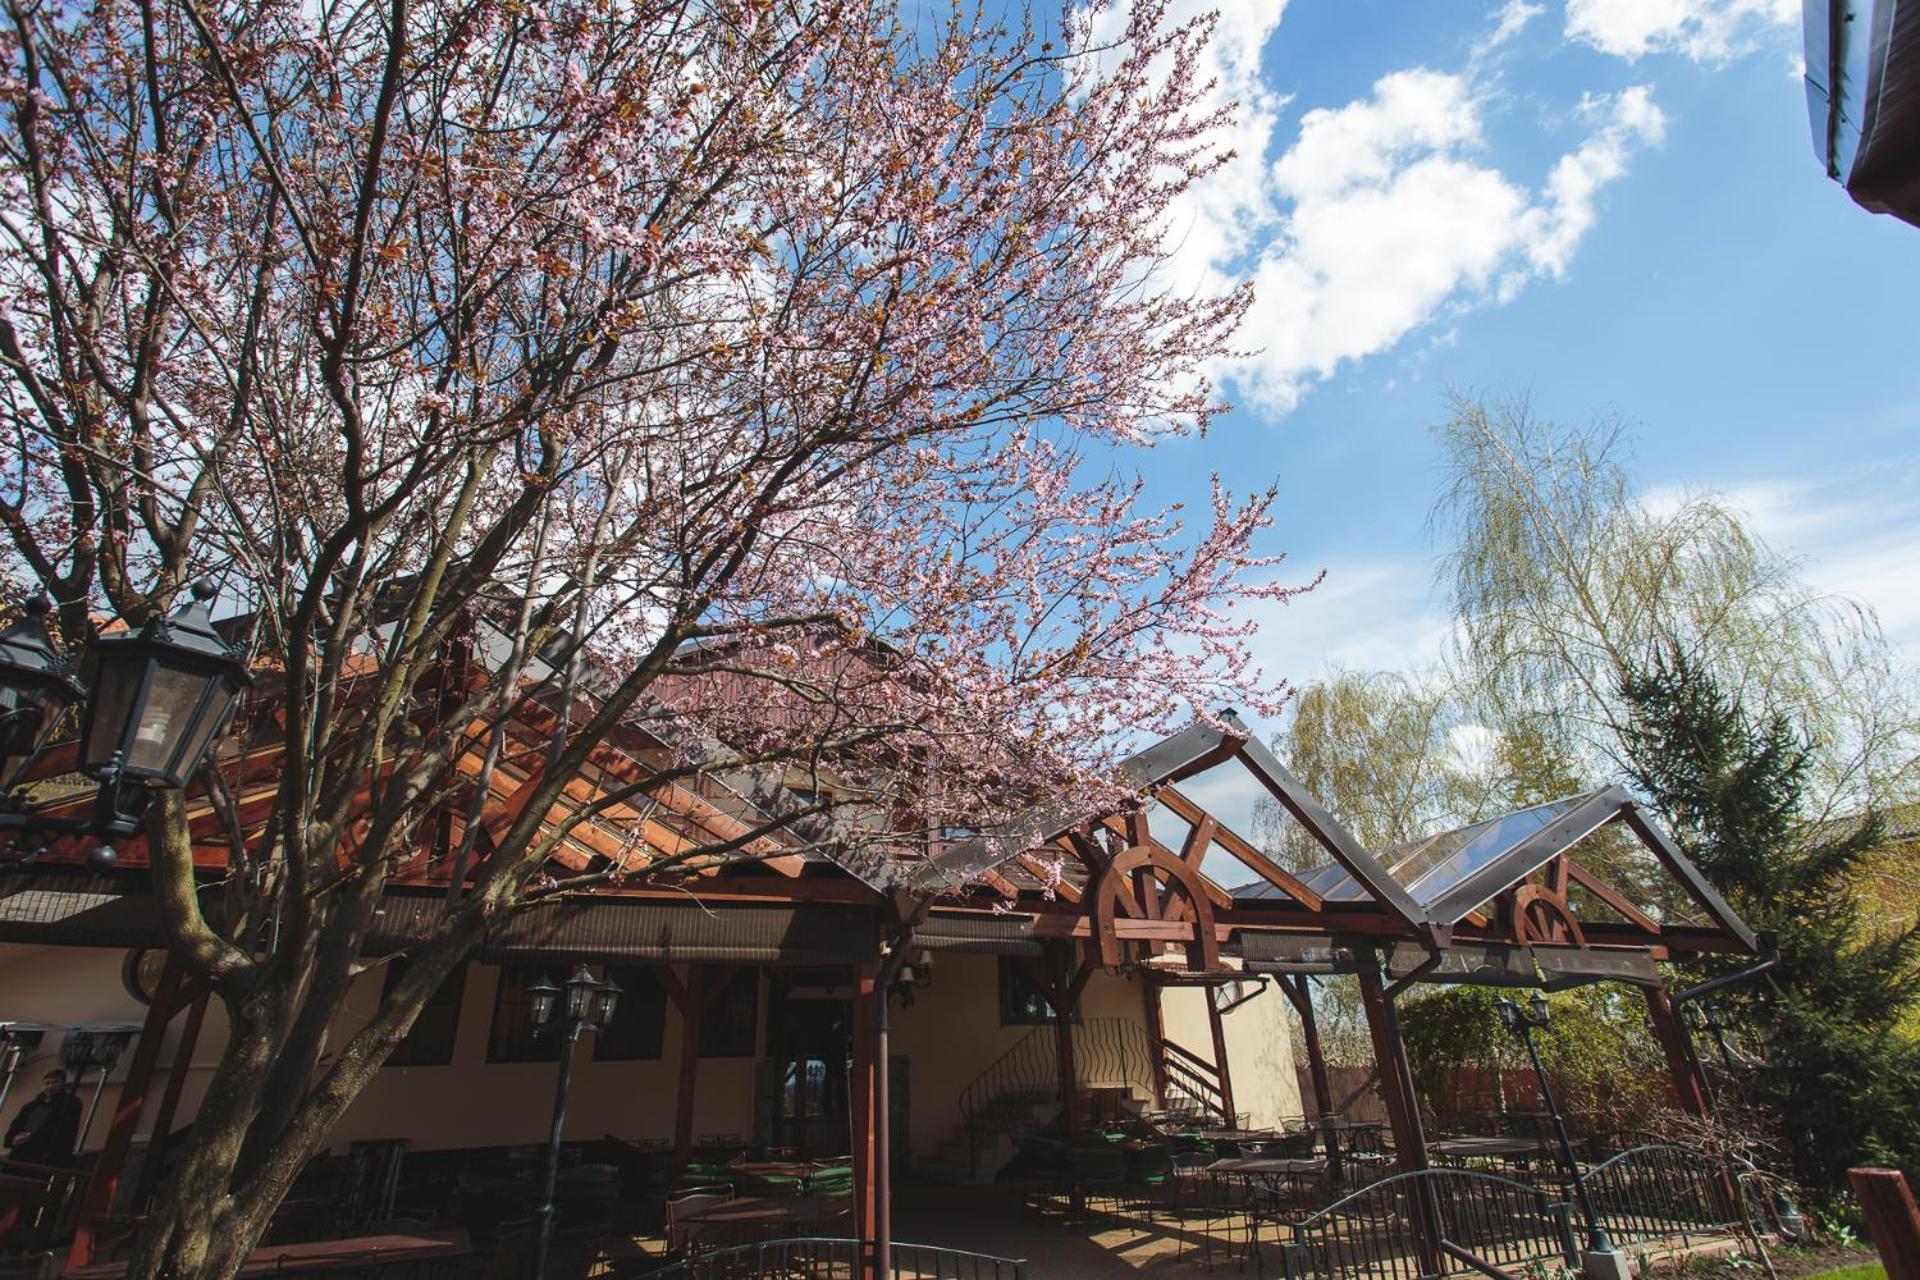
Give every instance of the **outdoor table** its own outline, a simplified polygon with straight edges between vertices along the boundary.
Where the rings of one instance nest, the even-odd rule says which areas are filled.
[[[851,1197],[777,1196],[742,1196],[725,1201],[681,1211],[677,1215],[679,1221],[713,1227],[779,1224],[812,1220],[851,1207]]]
[[[250,1252],[237,1274],[242,1277],[260,1277],[286,1272],[343,1271],[454,1259],[471,1255],[472,1247],[466,1231],[457,1228],[443,1231],[400,1232],[360,1237],[269,1246]],[[123,1260],[69,1268],[62,1273],[64,1280],[121,1280],[129,1264]]]
[[[1547,1144],[1537,1139],[1470,1136],[1440,1139],[1429,1143],[1427,1149],[1430,1155],[1451,1159],[1498,1158],[1535,1155],[1544,1150]]]
[[[781,1177],[804,1178],[814,1172],[811,1163],[800,1161],[750,1161],[740,1160],[728,1165],[730,1169],[751,1177]]]
[[[1256,1156],[1220,1159],[1207,1166],[1210,1170],[1220,1172],[1263,1174],[1291,1174],[1323,1172],[1328,1165],[1324,1158],[1304,1158]]]

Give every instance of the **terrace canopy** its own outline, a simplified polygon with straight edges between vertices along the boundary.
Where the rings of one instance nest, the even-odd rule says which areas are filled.
[[[1158,1031],[1160,990],[1172,984],[1222,986],[1272,974],[1302,1016],[1321,1113],[1332,1110],[1306,986],[1310,974],[1353,973],[1361,988],[1398,1151],[1411,1167],[1424,1162],[1424,1146],[1393,1001],[1413,981],[1459,981],[1548,986],[1620,979],[1642,987],[1684,1106],[1704,1111],[1708,1093],[1655,964],[1704,952],[1757,953],[1761,944],[1626,792],[1613,787],[1516,812],[1379,854],[1365,848],[1231,712],[1151,745],[1119,766],[1134,798],[1112,812],[1044,802],[993,831],[903,857],[840,859],[829,837],[768,822],[795,801],[776,778],[702,775],[630,790],[701,747],[624,729],[601,743],[588,774],[545,819],[572,828],[553,854],[562,870],[620,869],[594,892],[500,924],[481,941],[482,958],[842,967],[855,994],[853,1096],[857,1217],[870,1273],[884,1274],[888,1220],[887,993],[902,964],[921,949],[994,952],[1023,964],[1056,1011],[1066,1118],[1075,1120],[1072,1015],[1089,974],[1101,966],[1140,974],[1158,1071],[1172,1070]],[[88,872],[73,842],[57,843],[33,870],[0,876],[0,942],[127,947],[156,939],[143,842],[129,839],[111,874]],[[461,846],[463,814],[455,814],[431,849],[392,875],[368,951],[398,950],[430,927],[464,870],[445,851]],[[533,701],[509,724],[478,849],[525,808],[551,713]],[[1276,859],[1197,800],[1238,770],[1291,817],[1288,857]],[[268,707],[222,759],[240,822],[259,824],[270,805],[278,747]],[[103,1216],[139,1110],[160,1038],[151,1034],[129,1078],[87,1212]],[[191,794],[196,868],[210,886],[226,874],[231,842],[206,795]],[[652,858],[730,840],[754,856],[658,884],[648,874]],[[1219,1078],[1199,1083],[1228,1124],[1235,1115],[1217,1002],[1210,1000]],[[176,976],[150,1007],[154,1030],[205,1002]],[[677,1145],[689,1142],[696,1064],[682,1062]],[[668,984],[684,1019],[700,1017],[700,993]],[[476,732],[459,766],[476,778],[486,739]],[[595,803],[623,787],[624,803]]]
[[[1274,975],[1302,1018],[1319,1108],[1326,1115],[1332,1106],[1306,982],[1311,975],[1352,974],[1359,980],[1397,1150],[1406,1169],[1424,1165],[1425,1143],[1393,1000],[1414,981],[1563,988],[1599,981],[1626,982],[1642,989],[1683,1107],[1700,1114],[1711,1104],[1705,1082],[1656,964],[1704,953],[1759,954],[1763,944],[1628,792],[1617,785],[1524,808],[1376,854],[1364,847],[1230,711],[1213,726],[1196,726],[1134,755],[1122,767],[1140,793],[1140,808],[1124,814],[1087,814],[1059,806],[1039,806],[1002,828],[932,857],[908,881],[926,892],[1021,868],[1031,875],[1053,858],[1061,905],[1037,911],[1030,927],[1035,936],[1085,940],[1088,964],[1131,965],[1159,981],[1231,981],[1250,973]],[[1291,817],[1294,873],[1197,804],[1186,793],[1223,781],[1214,771],[1241,768]],[[1221,864],[1238,863],[1254,880],[1228,892],[1218,884]]]

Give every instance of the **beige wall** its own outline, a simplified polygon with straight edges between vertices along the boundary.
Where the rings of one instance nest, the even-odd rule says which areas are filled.
[[[1050,1027],[1001,1026],[997,956],[942,952],[934,960],[934,987],[918,995],[912,1007],[896,1010],[892,1019],[892,1054],[910,1059],[913,1158],[928,1158],[945,1138],[955,1133],[961,1119],[958,1104],[964,1089],[1027,1036],[1039,1034],[1050,1047],[1054,1033]],[[1139,981],[1097,971],[1090,978],[1081,995],[1082,1019],[1121,1017],[1143,1024],[1144,1006]]]
[[[88,1022],[144,1022],[146,1010],[126,989],[121,976],[127,953],[119,950],[36,947],[0,943],[0,1019],[67,1025]],[[191,1067],[187,1070],[176,1125],[194,1113],[227,1037],[224,1017],[216,1003],[208,1009]],[[37,1050],[22,1066],[6,1102],[4,1123],[10,1123],[17,1108],[35,1091],[46,1068],[59,1065],[60,1033],[49,1032]],[[94,1118],[82,1146],[97,1150],[104,1140],[119,1081],[125,1077],[133,1054],[123,1054],[102,1097],[101,1113]],[[164,1039],[150,1107],[143,1118],[149,1125],[174,1055],[184,1019],[175,1019]],[[82,1099],[91,1103],[98,1074],[90,1071],[81,1086]]]
[[[546,1141],[557,1069],[553,1063],[486,1063],[485,1053],[499,969],[474,964],[466,982],[453,1060],[449,1066],[386,1068],[370,1084],[336,1128],[331,1145],[406,1135],[421,1149],[534,1143]],[[124,951],[0,945],[0,1019],[69,1024],[88,1021],[144,1021],[145,1009],[126,991],[120,977]],[[666,1015],[662,1057],[651,1061],[594,1062],[588,1036],[577,1045],[567,1132],[570,1139],[671,1137],[678,1088],[679,1022],[671,1007]],[[752,1058],[701,1059],[694,1133],[750,1133],[752,1126]],[[226,1042],[225,1016],[217,1002],[211,1004],[187,1074],[176,1125],[192,1117]],[[384,970],[374,969],[357,981],[335,1036],[350,1033],[372,1015],[380,997]],[[60,1036],[52,1032],[23,1070],[6,1105],[8,1121],[47,1065],[57,1065]],[[150,1125],[185,1020],[177,1017],[168,1028],[143,1124]],[[109,1109],[131,1058],[126,1054],[108,1085],[105,1104]],[[98,1149],[108,1125],[103,1113],[91,1127],[85,1147]],[[82,1095],[91,1098],[93,1076]]]
[[[1291,1044],[1291,1007],[1282,993],[1269,982],[1258,995],[1224,1015],[1223,1024],[1235,1109],[1248,1115],[1249,1124],[1256,1128],[1271,1127],[1283,1119],[1303,1114]],[[1196,987],[1170,987],[1163,994],[1163,1026],[1168,1039],[1211,1063],[1216,1059],[1206,1004],[1210,991]]]
[[[546,1138],[556,1077],[553,1063],[486,1063],[485,1048],[500,969],[473,964],[467,979],[451,1065],[384,1069],[355,1103],[335,1131],[332,1145],[406,1135],[421,1149],[536,1143]],[[894,1055],[910,1061],[911,1151],[923,1160],[957,1129],[960,1092],[1024,1037],[1051,1030],[1000,1024],[997,957],[948,953],[936,956],[934,985],[892,1016]],[[125,990],[120,977],[124,951],[0,945],[0,1018],[65,1024],[86,1021],[142,1021],[145,1011]],[[680,1020],[669,1005],[659,1060],[595,1063],[589,1036],[577,1046],[567,1131],[569,1138],[671,1138],[678,1083]],[[1285,1000],[1270,989],[1225,1019],[1238,1107],[1262,1123],[1301,1111],[1288,1042]],[[700,1059],[694,1132],[751,1134],[753,1127],[753,1059]],[[1082,994],[1083,1018],[1143,1019],[1141,981],[1100,971],[1091,976]],[[225,1043],[224,1017],[217,1003],[211,1006],[188,1072],[177,1124],[191,1118]],[[1164,1003],[1168,1036],[1204,1057],[1213,1057],[1204,1009],[1196,989],[1169,989]],[[373,1014],[384,975],[376,967],[356,984],[336,1035],[348,1034]],[[53,1034],[25,1069],[6,1110],[14,1110],[44,1065],[57,1062],[58,1035]],[[169,1026],[151,1097],[158,1098],[184,1019]],[[93,1124],[87,1146],[97,1149],[107,1129],[104,1114]]]

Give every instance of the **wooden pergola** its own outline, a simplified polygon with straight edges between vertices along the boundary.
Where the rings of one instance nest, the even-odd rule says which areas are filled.
[[[1426,1144],[1395,1002],[1415,982],[1531,986],[1552,990],[1599,981],[1626,982],[1642,990],[1682,1108],[1700,1116],[1712,1107],[1707,1082],[1656,965],[1707,953],[1760,954],[1764,945],[1626,790],[1614,786],[1532,807],[1378,854],[1365,848],[1230,711],[1212,725],[1196,725],[1129,758],[1121,767],[1141,801],[1126,813],[1085,814],[1069,806],[1037,807],[1004,827],[933,858],[906,878],[911,889],[932,895],[1018,864],[1031,872],[1041,853],[1059,857],[1078,873],[1062,879],[1060,902],[1034,912],[1033,934],[1082,948],[1078,975],[1056,959],[1047,989],[1059,1012],[1063,1060],[1069,1060],[1071,1003],[1092,966],[1132,966],[1147,975],[1150,1004],[1157,984],[1235,980],[1249,974],[1273,974],[1301,1017],[1318,1110],[1327,1116],[1334,1106],[1307,985],[1312,975],[1352,974],[1359,985],[1401,1170],[1425,1168]],[[1292,873],[1191,799],[1182,788],[1216,769],[1244,768],[1327,859],[1309,872]],[[1640,851],[1651,877],[1630,889],[1612,883],[1585,852]],[[1252,881],[1229,892],[1203,867],[1210,855],[1242,866]]]
[[[1140,973],[1157,1072],[1168,1058],[1159,1013],[1163,988],[1274,975],[1302,1018],[1320,1112],[1333,1109],[1307,989],[1308,974],[1353,973],[1359,984],[1402,1167],[1423,1167],[1426,1148],[1394,1003],[1414,981],[1474,981],[1550,987],[1617,979],[1642,987],[1683,1107],[1704,1114],[1711,1097],[1655,964],[1708,952],[1757,953],[1762,944],[1624,790],[1605,788],[1383,854],[1365,849],[1232,712],[1156,743],[1119,765],[1135,800],[1114,812],[1042,804],[997,829],[918,858],[839,860],[789,829],[767,829],[789,797],[775,781],[735,776],[666,782],[575,825],[553,855],[565,870],[620,869],[590,895],[554,903],[504,923],[483,942],[480,957],[669,963],[834,965],[849,973],[853,993],[852,1104],[857,1225],[867,1275],[885,1276],[890,1246],[888,1073],[889,989],[915,950],[981,943],[1018,956],[1056,1014],[1064,1123],[1077,1124],[1072,1021],[1081,991],[1096,968]],[[147,854],[138,839],[123,842],[112,874],[86,872],[79,843],[56,844],[32,873],[0,877],[0,941],[129,946],[154,939],[158,921],[140,885]],[[88,1261],[144,1110],[168,1020],[189,1018],[176,1063],[190,1054],[207,998],[170,972],[155,996],[92,1181],[72,1261]],[[369,953],[399,951],[425,931],[471,869],[455,865],[465,832],[454,814],[392,878]],[[1306,872],[1289,871],[1188,794],[1202,774],[1242,768],[1291,816],[1326,861]],[[644,781],[687,747],[638,729],[609,738],[546,821],[567,824],[611,788]],[[521,814],[537,780],[551,723],[533,703],[507,726],[477,849]],[[268,813],[279,751],[268,716],[229,746],[220,764],[244,827]],[[1672,889],[1665,904],[1637,901],[1575,856],[1604,831],[1644,849]],[[699,1022],[711,991],[698,968],[665,984],[685,1027],[674,1142],[683,1158],[691,1148]],[[207,795],[193,801],[196,867],[210,881],[227,872],[232,843]],[[753,856],[661,880],[648,866],[689,848],[733,843]],[[1220,1110],[1229,1124],[1234,1113],[1219,1003],[1209,998]],[[459,766],[476,778],[490,726],[478,725]],[[154,1125],[165,1132],[178,1096],[174,1071]],[[1239,888],[1223,888],[1220,867],[1236,864],[1251,878]]]

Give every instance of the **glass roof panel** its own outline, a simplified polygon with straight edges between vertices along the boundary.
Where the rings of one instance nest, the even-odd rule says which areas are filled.
[[[1447,831],[1383,851],[1380,859],[1394,878],[1420,906],[1429,906],[1464,881],[1590,798],[1595,792],[1568,797]],[[1367,891],[1335,863],[1302,875],[1302,882],[1331,902],[1366,901]]]
[[[1390,873],[1420,905],[1427,906],[1519,844],[1587,800],[1588,795],[1567,797],[1431,836],[1415,845],[1405,857],[1390,861]]]

